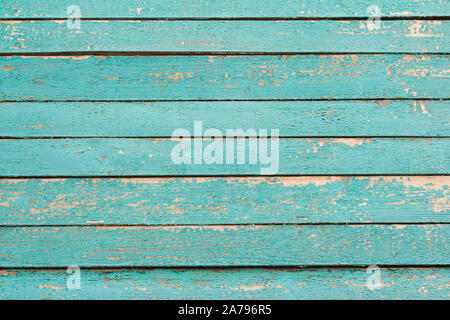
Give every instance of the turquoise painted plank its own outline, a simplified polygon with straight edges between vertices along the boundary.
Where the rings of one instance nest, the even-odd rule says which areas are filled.
[[[0,257],[0,267],[66,267],[70,265],[77,265],[81,267],[104,266],[269,266],[373,265],[450,265],[448,245],[450,238],[450,224],[418,225],[392,225],[276,225],[226,226],[222,225],[208,226],[159,226],[145,227],[127,226],[101,227],[97,226],[81,227],[0,227],[0,246],[2,250]]]
[[[0,57],[0,100],[144,100],[251,99],[317,99],[338,98],[342,99],[359,98],[448,98],[450,85],[449,72],[448,68],[450,56],[446,55],[303,55],[299,56],[122,56],[27,57],[14,56]]]
[[[107,5],[100,5],[94,1],[86,0],[79,0],[75,2],[71,0],[3,0],[0,10],[0,17],[5,18],[67,18],[66,8],[75,4],[80,7],[82,18],[119,18],[123,17],[134,18],[205,18],[254,17],[258,18],[265,17],[370,17],[367,10],[371,3],[355,0],[329,0],[325,1],[307,0],[284,0],[281,6],[278,0],[245,0],[241,1],[229,0],[154,0],[150,1],[140,0],[110,0]],[[424,0],[420,1],[410,0],[380,0],[373,4],[380,6],[381,16],[401,17],[406,16],[450,16],[450,7],[447,0]]]
[[[191,270],[169,269],[99,270],[81,270],[80,290],[67,289],[67,280],[69,276],[64,270],[0,270],[0,299],[171,299],[332,299],[450,299],[450,268],[380,268],[381,286],[376,289],[369,289],[367,282],[371,283],[369,277],[374,274],[364,269],[319,269],[197,269]]]
[[[0,179],[0,225],[90,225],[94,224],[109,225],[173,225],[291,223],[399,223],[450,222],[449,176],[339,177],[301,177],[183,178],[133,178],[109,179]]]
[[[259,147],[250,147],[257,155],[256,161],[249,162],[250,139],[238,138],[218,138],[216,142],[217,158],[210,154],[214,139],[186,139],[157,138],[143,139],[93,138],[91,139],[12,139],[0,140],[0,176],[106,176],[155,175],[159,176],[178,175],[281,175],[376,174],[447,174],[450,160],[450,138],[398,139],[396,138],[316,138],[312,139],[294,138],[269,139],[265,141],[252,138],[253,143],[258,143]],[[241,141],[241,150],[238,155],[237,140]],[[199,156],[194,160],[195,152]],[[188,160],[181,162],[183,157]],[[234,144],[234,151],[230,146]],[[200,157],[203,153],[207,157]]]
[[[68,29],[65,20],[41,21],[20,21],[13,20],[0,22],[0,33],[4,34],[0,47],[0,52],[14,53],[77,52],[111,51],[116,52],[268,52],[274,53],[293,52],[325,52],[348,53],[376,52],[391,53],[401,52],[408,53],[450,53],[450,21],[405,20],[395,21],[383,21],[379,29],[371,30],[367,21],[333,21],[329,20],[315,21],[292,20],[288,21],[155,21],[120,21],[116,20],[84,21],[81,29]]]
[[[194,121],[201,121],[204,128],[215,128],[224,132],[230,128],[251,128],[255,129],[266,128],[278,128],[283,137],[342,136],[450,136],[450,100],[442,101],[428,101],[377,100],[373,101],[272,101],[192,102],[154,102],[150,103],[138,102],[32,102],[0,103],[0,136],[7,137],[169,137],[176,128],[188,128],[192,133]]]

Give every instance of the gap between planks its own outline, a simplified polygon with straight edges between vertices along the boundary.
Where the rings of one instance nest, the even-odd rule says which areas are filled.
[[[11,136],[0,136],[0,140],[52,140],[65,139],[171,139],[171,136],[37,136],[27,136],[23,137]],[[360,136],[276,136],[280,139],[339,139],[369,139],[373,138],[388,139],[427,139],[429,138],[446,139],[450,138],[450,136],[437,136],[433,135],[411,136],[372,136],[374,135],[364,136],[358,135]],[[231,138],[245,139],[254,138],[252,139],[259,138],[259,136],[229,136],[225,135],[220,137],[220,139]],[[215,137],[213,136],[189,136],[182,138],[193,139],[210,139]],[[270,135],[266,138],[270,139]]]
[[[155,102],[296,102],[309,101],[313,102],[328,101],[364,101],[362,102],[390,101],[450,101],[450,98],[405,98],[389,97],[387,98],[378,98],[374,99],[366,98],[332,98],[310,99],[194,99],[182,100],[178,99],[162,100],[92,100],[88,99],[82,100],[26,100],[1,100],[0,104],[17,103],[35,103],[58,102],[62,103],[66,102],[71,103],[84,102],[101,103],[105,103],[109,102],[114,103],[133,103],[146,102],[150,103]]]
[[[22,52],[12,53],[0,52],[0,57],[16,56],[27,57],[48,57],[61,56],[65,57],[78,56],[107,56],[154,56],[158,57],[163,56],[216,56],[220,57],[247,56],[296,56],[323,55],[346,56],[350,54],[353,55],[418,55],[445,56],[450,55],[450,52],[425,52],[421,51],[415,52],[404,51],[390,52],[380,52],[376,51],[370,52],[325,51],[295,52],[288,52],[284,51],[274,52],[263,52],[259,51],[255,52],[251,51],[54,51],[50,52]],[[423,100],[427,98],[417,98],[415,99]],[[353,100],[351,99],[340,99],[343,100]],[[391,98],[382,98],[386,100]],[[360,98],[364,100],[368,99]]]

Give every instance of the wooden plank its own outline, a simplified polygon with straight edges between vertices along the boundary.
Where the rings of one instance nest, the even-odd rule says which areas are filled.
[[[291,53],[324,52],[345,53],[379,52],[388,53],[445,53],[450,52],[450,21],[423,20],[383,21],[378,29],[371,29],[367,21],[334,21],[330,20],[312,21],[293,20],[289,21],[165,21],[129,21],[117,20],[83,21],[82,29],[69,29],[65,20],[39,21],[8,21],[0,21],[0,33],[5,35],[0,47],[0,52],[9,53],[50,53],[71,51],[80,52],[217,52],[239,53],[244,52]]]
[[[367,283],[372,274],[363,269],[321,269],[197,269],[191,270],[171,269],[95,270],[81,270],[80,290],[71,290],[67,288],[68,274],[63,270],[0,270],[0,299],[99,299],[169,299],[344,299],[448,299],[450,295],[450,268],[380,268],[381,284],[379,288],[370,290]]]
[[[254,18],[283,17],[291,18],[300,17],[369,17],[368,8],[370,4],[355,0],[346,0],[344,4],[341,0],[318,1],[314,0],[285,0],[281,6],[278,0],[247,0],[238,2],[231,0],[155,0],[151,1],[133,0],[110,0],[107,5],[100,5],[88,0],[77,0],[76,4],[81,9],[81,18],[215,18],[228,18],[232,17],[241,18],[250,17]],[[66,8],[75,3],[71,0],[4,0],[0,9],[0,18],[67,18]],[[382,16],[396,17],[421,16],[450,16],[450,9],[448,2],[444,0],[425,0],[421,1],[409,0],[380,0],[375,3],[380,7]]]
[[[306,139],[302,138],[262,139],[258,138],[246,139],[242,138],[194,139],[179,139],[161,138],[143,139],[93,138],[91,139],[40,139],[0,140],[0,176],[129,176],[142,175],[155,176],[192,175],[306,175],[344,174],[349,175],[360,174],[396,174],[400,175],[415,174],[447,174],[450,160],[450,138],[397,139],[387,138],[335,138],[323,138]],[[214,145],[216,149],[218,158],[214,158],[214,152],[210,153]],[[250,151],[256,155],[251,163],[249,157]],[[182,162],[184,157],[190,162]],[[238,140],[241,147],[237,147]]]
[[[450,81],[448,68],[450,56],[445,55],[302,55],[298,56],[122,56],[27,57],[13,56],[0,57],[0,100],[173,100],[248,99],[304,99],[405,98],[449,98]]]
[[[0,103],[0,113],[2,117],[0,124],[0,136],[5,137],[168,137],[178,128],[188,128],[192,133],[194,121],[201,121],[204,128],[215,128],[224,132],[230,128],[279,128],[280,134],[285,137],[338,136],[344,137],[359,136],[450,136],[450,100],[442,101],[428,101],[376,100],[374,101],[277,101],[165,102],[44,102],[32,102]]]
[[[177,178],[72,179],[0,179],[0,225],[6,226],[35,225],[88,225],[92,224],[113,225],[251,224],[288,223],[401,223],[450,222],[449,186],[450,176],[362,177],[327,177],[307,177]]]
[[[98,226],[78,227],[0,227],[0,267],[66,267],[73,264],[82,267],[109,266],[290,266],[369,265],[373,264],[386,265],[450,265],[450,257],[448,243],[450,236],[450,224],[416,225],[303,225],[199,226],[155,226],[149,227],[124,226],[102,227]]]

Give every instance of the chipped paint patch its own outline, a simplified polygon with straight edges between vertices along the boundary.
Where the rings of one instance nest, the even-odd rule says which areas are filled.
[[[25,23],[25,21],[15,20],[0,20],[0,24],[7,24],[11,25]]]
[[[332,140],[334,144],[335,143],[339,143],[344,144],[351,147],[362,145],[365,143],[369,143],[373,140],[369,138],[337,138]]]
[[[390,102],[386,100],[378,100],[374,102],[380,107],[383,108],[389,106]]]
[[[417,20],[410,22],[410,26],[408,27],[409,33],[404,36],[408,37],[425,38],[435,37],[439,37],[441,35],[439,34],[434,34],[430,31],[430,27],[427,21]]]
[[[318,177],[280,177],[278,183],[281,183],[283,186],[288,187],[293,187],[309,185],[320,186],[327,185],[327,184],[339,181],[342,181],[346,178],[342,177],[320,176],[316,176]]]

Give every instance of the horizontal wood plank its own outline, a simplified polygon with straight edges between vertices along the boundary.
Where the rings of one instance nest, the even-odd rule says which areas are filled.
[[[401,225],[303,225],[201,226],[159,226],[145,227],[127,226],[101,227],[97,226],[81,227],[0,227],[0,267],[66,267],[70,265],[77,265],[81,267],[106,266],[269,266],[373,265],[450,265],[450,257],[448,243],[450,236],[450,224]]]
[[[74,4],[80,7],[82,18],[216,18],[241,18],[250,17],[254,18],[277,17],[366,17],[371,15],[367,8],[370,4],[356,0],[346,0],[345,3],[339,0],[318,1],[314,0],[285,0],[281,6],[278,0],[247,0],[243,1],[225,0],[155,0],[151,1],[133,0],[110,0],[106,6],[87,0],[79,0],[75,2],[71,0],[3,0],[0,14],[1,18],[67,18],[66,8]],[[421,1],[409,0],[380,0],[375,3],[380,7],[382,16],[396,17],[421,16],[450,16],[450,9],[448,2],[444,0],[425,0]]]
[[[192,178],[133,178],[109,179],[0,179],[0,225],[90,225],[94,224],[109,225],[173,225],[291,223],[403,223],[450,222],[449,186],[450,176],[360,177],[292,177]]]
[[[448,299],[450,295],[450,226],[448,186],[450,181],[449,94],[450,5],[445,0],[381,0],[381,27],[372,30],[369,5],[358,0],[340,1],[287,0],[283,5],[274,0],[211,1],[201,0],[113,0],[103,6],[84,0],[74,3],[81,8],[81,29],[69,29],[67,22],[71,0],[4,0],[0,9],[0,286],[0,299],[79,299],[118,298],[199,299]],[[202,121],[203,131],[209,129],[280,129],[279,149],[269,142],[270,163],[249,164],[249,138],[245,139],[245,164],[175,164],[174,150],[189,150],[200,142],[203,154],[211,139],[170,140],[175,129],[185,128],[191,137],[195,121]],[[69,264],[91,269],[82,271],[81,290],[67,290],[65,269]],[[367,288],[367,265],[381,265],[382,286],[377,291]],[[231,158],[224,140],[219,140],[221,161]],[[194,161],[195,147],[189,158]]]
[[[4,34],[0,49],[4,53],[50,53],[71,51],[80,52],[221,52],[235,53],[248,52],[292,53],[321,52],[348,53],[376,52],[391,53],[401,52],[406,53],[450,53],[450,21],[407,20],[403,21],[383,21],[378,29],[372,29],[370,23],[365,21],[271,21],[125,21],[119,20],[83,21],[81,29],[69,29],[65,20],[39,21],[12,21],[0,21],[0,33]]]
[[[367,283],[372,274],[363,269],[347,269],[197,269],[193,270],[167,269],[107,270],[81,270],[80,290],[68,290],[67,285],[68,274],[61,270],[0,270],[0,299],[88,299],[175,299],[350,299],[450,299],[450,268],[380,268],[381,283],[379,288],[370,290]]]
[[[201,121],[203,129],[216,128],[225,133],[228,128],[268,128],[278,128],[283,137],[340,136],[365,136],[426,136],[430,137],[450,136],[450,100],[442,101],[428,101],[376,100],[369,101],[282,101],[162,102],[34,102],[0,103],[0,136],[5,137],[170,137],[176,128],[186,128],[193,132],[194,121]]]
[[[407,98],[448,98],[450,85],[449,70],[449,55],[302,55],[298,56],[118,56],[29,57],[13,56],[0,57],[0,100],[6,101],[23,100],[155,100],[266,99],[304,99]]]
[[[316,138],[312,139],[296,138],[267,139],[253,138],[183,139],[159,138],[145,139],[93,138],[91,139],[12,139],[0,140],[0,176],[128,176],[143,175],[154,176],[195,175],[279,175],[380,174],[447,174],[450,160],[450,138],[427,138],[415,139],[369,138],[365,139],[351,138]],[[250,162],[250,150],[256,153],[255,162]],[[217,147],[216,153],[210,151],[213,146]],[[210,164],[205,161],[221,161]],[[183,158],[190,162],[181,162]],[[236,144],[240,141],[241,148]],[[234,150],[229,146],[234,145]]]

